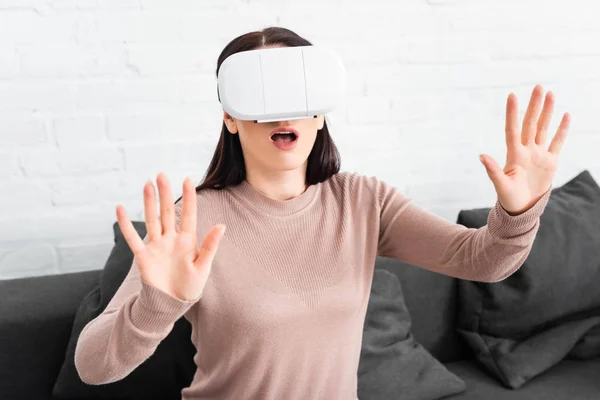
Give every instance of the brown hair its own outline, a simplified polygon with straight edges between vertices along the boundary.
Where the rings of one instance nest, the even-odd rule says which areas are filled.
[[[206,188],[222,189],[230,185],[237,185],[245,179],[246,173],[243,155],[239,135],[231,135],[223,121],[219,140],[203,182],[195,188],[196,192]],[[280,45],[289,47],[313,45],[308,41],[289,29],[279,27],[269,27],[262,30],[250,32],[235,38],[225,46],[218,59],[216,71],[217,78],[221,64],[228,56],[243,51],[253,50],[263,46]],[[306,184],[310,185],[322,182],[339,172],[340,166],[340,155],[329,133],[326,120],[322,129],[318,131],[314,145],[308,157],[306,175]],[[179,202],[181,196],[175,203]]]

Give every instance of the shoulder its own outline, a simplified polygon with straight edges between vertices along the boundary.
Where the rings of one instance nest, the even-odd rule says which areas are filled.
[[[405,202],[413,199],[401,191],[395,186],[373,175],[367,175],[356,172],[341,172],[335,175],[335,180],[332,185],[339,187],[342,193],[347,193],[351,198],[358,199],[363,205],[365,201],[372,200],[374,205],[378,206],[382,206],[392,201],[401,202]]]
[[[200,218],[215,212],[219,209],[222,208],[224,196],[227,196],[227,191],[224,189],[205,188],[200,190],[195,191],[194,201],[197,212],[197,218],[200,219]],[[174,207],[177,220],[179,221],[183,208],[183,198],[182,196],[175,202]]]
[[[386,191],[385,183],[374,176],[367,175],[357,172],[344,171],[333,175],[330,179],[329,186],[332,191],[342,197],[349,198],[357,201],[359,205],[364,205],[366,201],[372,200],[377,203],[382,193]]]
[[[368,190],[374,193],[378,191],[380,186],[385,183],[377,178],[376,176],[365,175],[358,172],[342,171],[331,177],[332,185],[345,188],[353,192],[359,192],[364,190]]]

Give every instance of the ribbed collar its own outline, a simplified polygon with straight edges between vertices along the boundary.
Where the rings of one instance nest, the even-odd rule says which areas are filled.
[[[271,198],[251,185],[245,179],[238,185],[229,187],[232,194],[238,198],[251,208],[259,212],[275,216],[290,216],[300,212],[313,203],[320,193],[322,182],[308,186],[304,192],[291,199],[285,200],[279,200]]]

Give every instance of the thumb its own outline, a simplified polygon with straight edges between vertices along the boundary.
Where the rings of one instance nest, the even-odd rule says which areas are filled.
[[[224,224],[219,224],[212,227],[206,235],[200,247],[199,247],[197,256],[195,260],[194,259],[194,264],[198,267],[205,264],[211,264],[215,256],[218,249],[219,244],[224,234],[226,228]]]
[[[490,179],[494,184],[498,183],[504,174],[503,170],[501,168],[495,160],[491,157],[484,154],[480,154],[479,157],[482,164],[483,164]]]

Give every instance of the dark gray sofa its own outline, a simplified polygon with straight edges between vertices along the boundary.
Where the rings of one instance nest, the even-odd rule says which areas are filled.
[[[85,295],[97,285],[101,270],[5,280],[0,282],[0,400],[41,400],[52,399],[52,389],[64,358],[74,316],[78,306]],[[565,360],[516,390],[506,389],[478,364],[472,353],[455,331],[454,327],[457,299],[457,280],[449,277],[434,273],[391,259],[378,257],[376,267],[385,269],[396,274],[402,283],[405,299],[412,316],[412,329],[416,339],[451,371],[463,379],[467,388],[464,393],[446,398],[454,400],[469,399],[499,400],[503,399],[600,400],[600,359],[584,361]]]

